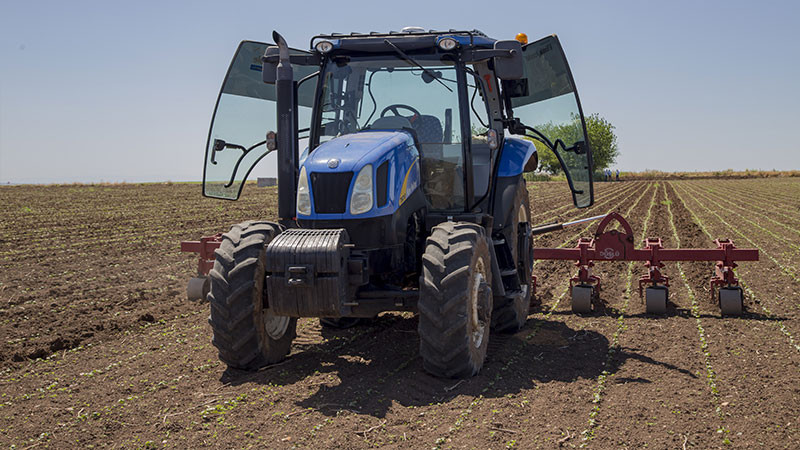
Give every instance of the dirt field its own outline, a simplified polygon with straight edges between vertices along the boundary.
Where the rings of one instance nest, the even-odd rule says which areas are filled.
[[[224,448],[512,448],[588,447],[593,448],[800,448],[800,178],[598,183],[595,206],[586,212],[572,209],[563,183],[529,183],[535,224],[618,211],[628,217],[638,238],[660,235],[668,247],[710,247],[717,236],[731,238],[741,247],[758,247],[762,261],[742,264],[738,271],[746,293],[746,315],[723,319],[709,297],[711,263],[668,263],[665,272],[672,278],[671,301],[666,316],[647,316],[635,286],[644,266],[614,263],[596,266],[604,284],[602,309],[584,317],[571,314],[567,287],[574,268],[570,263],[538,262],[535,267],[541,286],[525,328],[514,336],[492,336],[486,365],[478,376],[463,382],[433,378],[422,370],[413,314],[382,314],[373,324],[342,331],[321,330],[317,319],[302,319],[289,360],[256,373],[227,370],[218,361],[207,322],[208,305],[184,301],[185,282],[195,272],[196,257],[179,253],[179,241],[217,232],[246,219],[275,217],[276,190],[247,186],[239,203],[201,199],[199,185],[39,186],[0,187],[0,441],[3,447]],[[594,229],[596,223],[542,236],[536,246],[570,246]]]

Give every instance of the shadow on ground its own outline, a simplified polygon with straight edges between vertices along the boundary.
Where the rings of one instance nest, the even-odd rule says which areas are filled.
[[[227,370],[222,377],[222,382],[234,385],[250,383],[261,384],[294,385],[289,389],[296,397],[295,403],[300,408],[317,410],[327,415],[335,415],[338,411],[347,410],[383,418],[394,403],[404,406],[421,406],[437,403],[446,403],[461,395],[498,398],[553,381],[568,382],[584,379],[595,379],[602,371],[615,368],[630,359],[661,366],[694,378],[690,371],[643,356],[632,349],[618,349],[609,367],[603,365],[609,352],[609,340],[601,334],[590,330],[574,330],[562,322],[530,319],[522,330],[514,335],[492,335],[486,363],[478,375],[465,381],[435,378],[424,372],[418,353],[417,319],[385,314],[369,324],[345,330],[322,329],[326,342],[301,346],[284,362],[255,373]],[[650,380],[636,380],[645,384]]]

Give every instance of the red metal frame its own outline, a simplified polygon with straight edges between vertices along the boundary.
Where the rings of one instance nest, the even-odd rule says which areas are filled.
[[[639,292],[642,296],[643,287],[648,284],[655,286],[669,286],[669,278],[662,273],[665,261],[716,261],[715,275],[710,281],[713,298],[715,288],[725,286],[739,286],[732,270],[738,265],[734,261],[757,261],[759,257],[757,249],[737,249],[731,240],[716,239],[717,249],[664,249],[661,238],[646,238],[644,247],[638,250],[634,246],[634,237],[631,227],[619,213],[610,213],[600,222],[593,238],[580,238],[575,248],[534,248],[534,259],[547,260],[576,260],[578,274],[570,280],[570,290],[576,283],[590,285],[599,291],[600,287],[600,279],[590,273],[595,261],[643,261],[649,272],[639,278]],[[617,222],[623,230],[605,230],[613,222]],[[535,288],[536,277],[532,280]]]
[[[207,276],[213,266],[215,258],[214,251],[220,246],[222,238],[222,232],[215,235],[202,237],[199,241],[181,241],[181,252],[192,252],[200,254],[198,265],[198,274],[201,276]]]

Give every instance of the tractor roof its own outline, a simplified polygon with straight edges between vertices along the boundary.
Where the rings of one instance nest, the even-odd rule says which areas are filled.
[[[360,32],[342,33],[335,33],[314,36],[309,43],[312,50],[318,41],[325,40],[330,41],[335,49],[356,51],[373,52],[386,51],[385,40],[389,39],[394,44],[406,51],[413,50],[422,50],[428,48],[435,48],[440,40],[446,38],[452,38],[456,40],[461,48],[473,49],[482,48],[492,48],[496,40],[489,37],[477,30],[466,31],[453,29],[445,31],[430,30],[426,31],[417,27],[407,27],[400,31],[358,33]]]

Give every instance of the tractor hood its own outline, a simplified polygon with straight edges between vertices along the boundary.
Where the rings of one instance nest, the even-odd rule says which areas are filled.
[[[303,164],[309,172],[336,172],[357,171],[365,164],[378,161],[385,154],[401,145],[408,143],[413,143],[411,134],[403,131],[363,131],[338,137],[322,144],[310,154]]]

